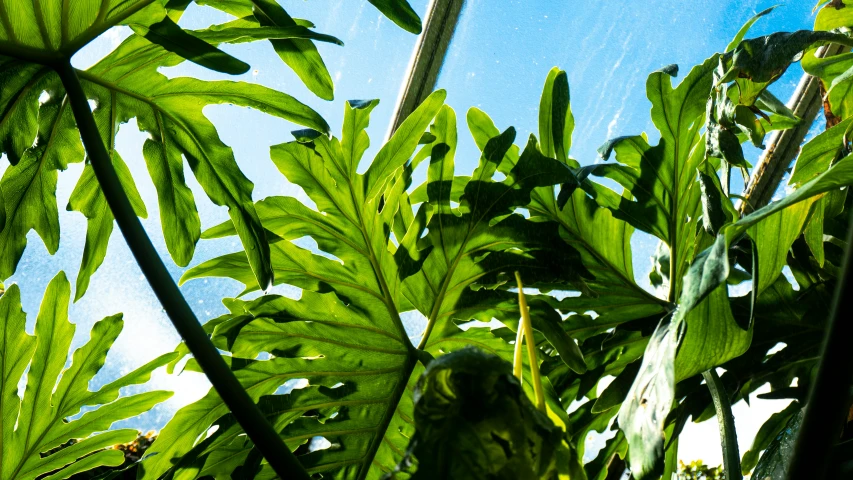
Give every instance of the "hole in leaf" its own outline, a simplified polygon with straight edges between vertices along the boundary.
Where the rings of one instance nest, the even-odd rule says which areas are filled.
[[[782,270],[782,273],[786,278],[792,285],[792,286],[795,291],[800,291],[800,287],[793,274],[789,266],[785,265]]]
[[[299,247],[309,251],[314,254],[337,262],[343,264],[344,262],[336,256],[321,249],[315,239],[309,236],[303,236],[292,241],[293,244]]]
[[[294,390],[301,389],[305,388],[309,386],[309,381],[303,377],[299,379],[291,379],[287,381],[279,387],[274,393],[274,395],[283,395],[290,394]]]

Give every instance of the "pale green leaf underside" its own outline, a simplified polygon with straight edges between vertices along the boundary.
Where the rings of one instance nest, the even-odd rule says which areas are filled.
[[[131,36],[112,53],[87,71],[79,73],[87,95],[96,101],[95,119],[108,150],[118,159],[113,140],[120,124],[135,117],[140,128],[151,135],[144,145],[143,154],[158,194],[161,221],[168,250],[177,264],[186,265],[192,257],[200,232],[200,225],[193,196],[184,179],[184,157],[209,197],[217,204],[227,206],[241,238],[246,244],[257,283],[264,287],[272,281],[267,244],[251,200],[252,183],[240,172],[231,149],[221,142],[215,128],[201,111],[205,105],[227,103],[250,107],[322,131],[329,127],[316,112],[287,95],[258,85],[236,82],[214,82],[185,78],[168,79],[157,71],[158,67],[175,65],[183,61],[180,57],[138,36]],[[0,121],[0,142],[14,164],[6,170],[1,186],[5,204],[6,224],[1,231],[0,279],[13,273],[26,245],[26,233],[34,227],[53,253],[58,246],[59,229],[55,192],[57,171],[83,159],[83,150],[69,106],[57,77],[47,67],[32,67],[20,61],[0,58],[4,72],[12,78],[27,74],[29,80],[13,82],[0,92],[6,107]],[[82,296],[94,271],[103,260],[112,226],[112,219],[93,177],[83,175],[70,202],[70,207],[85,214],[89,221],[86,248],[78,277],[76,298]],[[137,213],[145,216],[145,207],[135,193],[134,183],[119,158],[116,164],[125,187],[135,204]],[[43,90],[51,93],[50,100],[39,106],[38,97]]]
[[[89,341],[74,352],[70,366],[65,368],[68,352],[75,328],[66,318],[71,287],[61,271],[48,285],[35,326],[35,335],[30,335],[25,332],[26,316],[21,309],[19,288],[13,284],[0,298],[0,315],[4,320],[0,326],[0,414],[0,479],[30,479],[57,470],[50,478],[62,478],[103,465],[114,466],[121,463],[115,455],[102,453],[87,456],[99,450],[135,439],[137,430],[107,430],[115,422],[142,413],[172,396],[171,392],[152,391],[119,398],[119,388],[147,382],[152,371],[173,359],[176,354],[164,355],[93,392],[88,389],[89,382],[103,366],[109,349],[122,329],[123,322],[120,314],[105,318],[94,325]],[[71,439],[77,439],[77,443],[45,456],[41,455]],[[21,399],[18,395],[17,384],[26,370],[26,388]],[[74,420],[67,419],[78,414],[83,407],[88,407],[86,413]]]
[[[0,4],[0,54],[45,63],[67,60],[79,49],[114,25],[120,24],[132,17],[137,22],[152,23],[162,19],[166,14],[162,0],[50,0],[35,2],[23,2],[15,0],[3,0]]]

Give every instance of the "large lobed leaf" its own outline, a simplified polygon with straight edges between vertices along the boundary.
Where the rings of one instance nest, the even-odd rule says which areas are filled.
[[[406,280],[404,294],[414,307],[427,317],[428,324],[425,336],[456,332],[454,320],[478,319],[487,322],[495,317],[515,329],[518,321],[516,294],[479,286],[507,285],[507,274],[517,270],[528,286],[549,285],[559,282],[569,285],[579,285],[592,277],[582,264],[577,251],[570,246],[554,251],[552,246],[561,242],[556,224],[531,222],[513,210],[527,205],[536,189],[567,181],[574,176],[566,166],[546,157],[540,152],[535,138],[531,137],[520,156],[510,166],[503,163],[518,150],[512,143],[516,133],[512,127],[499,134],[496,129],[481,131],[477,111],[469,111],[469,125],[477,140],[485,140],[480,163],[471,177],[454,176],[454,156],[456,145],[456,120],[451,109],[445,108],[440,112],[431,130],[435,140],[422,149],[414,162],[429,154],[430,161],[426,182],[411,195],[410,203],[425,202],[428,232],[424,242],[431,251],[422,268]],[[550,307],[534,303],[534,328],[542,333],[559,353],[561,359],[578,372],[587,370],[575,342],[559,326],[560,316],[548,315]],[[413,216],[407,201],[401,205],[400,223]],[[507,179],[499,182],[495,179],[503,164]],[[478,137],[482,132],[491,138]]]
[[[316,206],[316,211],[289,197],[271,197],[257,203],[260,219],[273,240],[270,247],[276,281],[303,289],[300,300],[267,295],[251,302],[228,301],[231,313],[207,325],[217,347],[231,352],[232,368],[309,470],[340,478],[377,478],[393,469],[401,460],[412,433],[410,389],[421,370],[418,362],[465,345],[486,346],[510,360],[513,346],[486,332],[462,332],[454,324],[492,312],[515,328],[506,293],[481,287],[501,284],[517,270],[532,280],[553,278],[557,273],[551,259],[538,256],[546,241],[559,241],[556,225],[532,225],[512,210],[528,203],[532,189],[567,180],[571,172],[563,165],[542,155],[533,139],[503,181],[495,179],[498,165],[512,147],[513,129],[490,138],[473,177],[453,178],[453,154],[456,142],[455,114],[443,105],[444,92],[433,93],[401,126],[362,175],[357,167],[369,143],[365,130],[374,101],[352,101],[346,107],[342,139],[329,138],[312,131],[295,132],[297,141],[272,147],[273,160],[288,180],[300,186]],[[167,472],[188,476],[230,474],[252,450],[213,391],[205,399],[180,411],[163,431],[145,463],[146,475],[152,478]],[[206,261],[187,272],[182,280],[221,275],[243,282],[249,291],[254,288],[252,271],[243,251]],[[579,369],[584,368],[576,343],[559,327],[560,316],[536,327],[553,343],[558,358]],[[425,353],[414,348],[401,321],[401,313],[414,309],[422,311],[430,326],[420,342]],[[413,167],[429,158],[427,182],[413,191],[408,190]],[[309,386],[286,395],[274,394],[287,379],[307,379]],[[571,247],[565,248],[561,266],[583,270]],[[207,238],[235,234],[234,227],[226,223],[204,233]],[[317,243],[317,253],[296,246],[293,241],[308,236]],[[196,439],[213,424],[221,425],[216,434],[199,444]],[[310,439],[321,436],[333,445],[326,449],[313,448]],[[219,461],[222,448],[230,449],[232,461]],[[560,419],[562,407],[552,404],[550,413]],[[268,360],[256,359],[259,352],[272,354]],[[423,136],[426,142],[413,158]],[[430,137],[422,135],[431,122]]]
[[[58,0],[50,0],[42,2],[22,3],[15,0],[3,0],[0,4],[0,55],[9,56],[43,64],[67,60],[82,47],[114,25],[133,23],[149,24],[162,20],[166,14],[164,0],[84,0],[73,4]]]
[[[287,95],[258,85],[235,82],[210,82],[187,78],[168,79],[156,70],[163,66],[174,66],[183,61],[181,57],[134,34],[109,55],[87,71],[78,73],[88,96],[96,101],[95,118],[119,174],[138,214],[145,215],[145,208],[136,192],[133,180],[115,149],[114,140],[120,124],[136,117],[140,128],[151,135],[143,147],[143,154],[158,193],[162,224],[168,250],[178,265],[187,265],[200,234],[200,226],[193,197],[184,180],[183,158],[187,159],[198,181],[214,203],[227,206],[251,257],[258,281],[263,287],[271,282],[267,244],[251,198],[252,183],[240,172],[231,149],[222,143],[214,127],[202,113],[203,107],[210,104],[229,103],[251,107],[276,116],[321,130],[328,128],[316,112]],[[15,124],[38,120],[38,139],[35,145],[24,150],[20,163],[7,169],[2,184],[7,221],[0,235],[4,238],[0,276],[5,278],[13,273],[26,245],[26,232],[34,227],[53,254],[58,246],[59,231],[55,195],[57,171],[83,159],[83,151],[64,91],[55,74],[48,68],[31,69],[16,60],[5,60],[7,69],[27,69],[32,75],[30,83],[13,92],[18,98],[3,120]],[[71,199],[69,207],[84,213],[89,221],[87,240],[77,284],[77,299],[85,292],[91,275],[103,260],[112,226],[112,216],[88,166]],[[18,130],[8,132],[4,145],[13,144],[24,132]],[[47,90],[51,98],[39,107],[38,94]],[[14,152],[9,150],[10,160],[15,158]]]
[[[19,288],[13,284],[0,298],[0,330],[2,367],[0,377],[0,479],[30,479],[49,474],[49,479],[63,479],[77,473],[104,465],[117,466],[124,462],[124,452],[104,448],[133,440],[139,433],[133,429],[108,430],[114,422],[142,413],[172,396],[171,392],[155,391],[119,397],[119,390],[124,387],[146,382],[154,370],[176,358],[174,353],[164,355],[93,392],[87,386],[104,364],[109,348],[122,330],[123,322],[120,314],[105,318],[94,325],[89,342],[75,351],[67,369],[68,351],[76,327],[68,321],[67,311],[71,288],[62,271],[48,285],[35,326],[34,336],[25,333],[26,315],[21,309]],[[17,388],[22,376],[26,374],[26,388],[20,396]],[[72,445],[58,448],[70,440],[76,440]]]
[[[354,102],[347,107],[344,139],[301,133],[298,141],[272,147],[273,161],[291,182],[301,186],[319,210],[314,210],[289,197],[271,197],[258,204],[264,224],[279,240],[270,245],[277,283],[288,283],[304,289],[300,300],[266,296],[249,303],[233,301],[231,315],[212,332],[218,347],[234,352],[233,369],[249,393],[264,406],[271,404],[270,419],[293,449],[316,436],[324,436],[338,447],[309,453],[301,458],[308,471],[336,472],[343,478],[365,477],[416,365],[416,357],[400,318],[402,268],[410,257],[402,248],[397,256],[389,246],[389,236],[403,180],[400,176],[421,135],[443,104],[444,92],[436,92],[419,107],[381,151],[365,175],[356,172],[367,140],[362,134],[373,102]],[[213,465],[212,453],[221,445],[229,445],[242,431],[235,425],[219,434],[210,447],[194,445],[197,437],[228,411],[214,391],[204,399],[179,411],[148,452],[157,453],[146,462],[146,476],[156,477],[173,467],[172,461],[196,448],[191,458],[199,466],[178,464],[177,469],[213,474],[214,467],[229,475],[235,464]],[[244,253],[240,252],[206,262],[186,273],[183,280],[210,275],[230,276],[252,286],[253,275]],[[311,386],[284,397],[269,397],[288,379],[306,378]],[[296,246],[290,241],[308,235],[314,239],[320,249],[336,258],[330,259]],[[215,228],[209,235],[234,234],[228,224]],[[261,350],[272,354],[271,360],[239,360],[254,359]],[[306,413],[318,409],[323,412],[318,418]]]
[[[0,149],[12,163],[0,185],[0,278],[11,277],[26,245],[26,233],[34,228],[52,254],[58,249],[59,231],[55,194],[57,172],[84,157],[64,90],[49,64],[68,60],[77,50],[114,25],[130,25],[135,33],[107,57],[86,72],[78,72],[88,96],[97,103],[95,117],[124,187],[140,217],[147,215],[130,174],[113,145],[119,125],[135,117],[141,129],[151,135],[142,150],[157,191],[163,230],[169,252],[179,266],[188,265],[201,232],[195,202],[184,180],[183,157],[187,160],[201,186],[214,203],[226,206],[249,255],[258,285],[266,289],[273,281],[267,244],[251,198],[252,184],[240,171],[229,147],[223,144],[202,111],[205,105],[225,103],[247,106],[323,132],[329,128],[316,112],[285,94],[253,84],[228,82],[205,82],[189,78],[168,79],[156,69],[176,65],[185,59],[225,73],[243,73],[249,66],[216,48],[217,44],[269,40],[279,56],[317,96],[333,99],[333,82],[312,41],[341,42],[335,38],[308,30],[312,23],[292,18],[275,0],[241,0],[208,4],[238,18],[234,21],[195,32],[184,31],[176,23],[191,0],[166,2],[162,0],[88,0],[76,5],[54,0],[24,5],[6,1],[0,4],[0,79]],[[89,222],[86,245],[77,282],[76,299],[84,295],[91,276],[103,260],[114,220],[88,166],[68,206],[84,214]],[[375,2],[381,11],[409,31],[420,31],[420,20],[405,0]],[[45,91],[51,98],[41,106],[38,99]]]

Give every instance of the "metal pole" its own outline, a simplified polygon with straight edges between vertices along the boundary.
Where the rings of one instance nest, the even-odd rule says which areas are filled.
[[[788,103],[788,107],[801,119],[801,123],[790,129],[772,132],[767,147],[754,168],[744,194],[746,202],[740,201],[736,208],[743,214],[747,214],[769,203],[772,199],[787,169],[798,154],[802,143],[815,120],[822,104],[820,89],[820,79],[804,73],[794,93]],[[834,55],[842,51],[843,46],[835,44],[818,47],[816,55],[821,58]]]
[[[399,126],[434,89],[450,43],[456,28],[465,0],[431,0],[424,22],[425,27],[413,52],[408,69],[408,73],[402,87],[397,101],[387,137],[390,137]]]

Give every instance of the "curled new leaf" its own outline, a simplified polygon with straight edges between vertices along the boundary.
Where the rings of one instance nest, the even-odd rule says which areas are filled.
[[[398,478],[398,473],[408,473],[410,479],[490,479],[495,478],[552,479],[556,471],[555,455],[561,434],[560,429],[532,404],[511,371],[511,365],[500,357],[469,347],[440,357],[429,364],[418,383],[415,392],[414,420],[415,432],[406,451],[406,457],[388,478]]]

